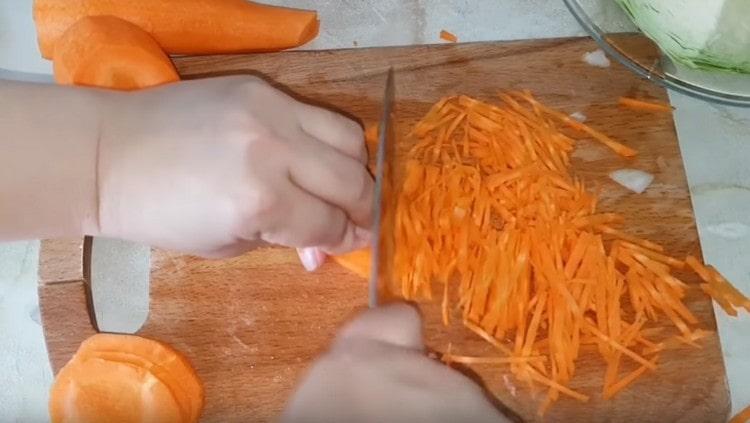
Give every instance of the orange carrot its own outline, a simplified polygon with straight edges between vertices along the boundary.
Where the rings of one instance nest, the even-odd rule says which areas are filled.
[[[133,90],[178,81],[179,77],[169,58],[150,35],[131,23],[112,16],[94,16],[81,19],[64,32],[57,42],[54,57],[54,77],[58,84],[91,86],[121,90]]]
[[[457,36],[450,32],[445,30],[441,30],[440,33],[440,38],[445,41],[453,43],[456,43],[458,40]]]
[[[605,390],[604,397],[606,399],[610,399],[644,374],[650,367],[643,365],[637,369],[633,371],[624,377],[619,381],[611,385]],[[655,358],[648,362],[655,367],[657,358]]]
[[[745,423],[750,422],[750,406],[748,406],[741,411],[730,419],[728,423]]]
[[[469,364],[508,364],[513,375],[533,389],[541,383],[548,393],[539,410],[543,413],[563,394],[585,402],[589,396],[570,389],[582,345],[596,345],[607,366],[602,392],[608,399],[656,368],[659,352],[686,344],[701,347],[696,341],[706,336],[696,316],[684,301],[688,286],[673,273],[696,263],[671,257],[662,246],[615,227],[625,222],[621,214],[597,211],[598,198],[569,170],[575,142],[564,134],[567,125],[578,128],[626,157],[636,152],[588,127],[569,122],[568,116],[543,105],[528,92],[500,94],[501,104],[490,104],[465,96],[446,97],[434,105],[403,141],[411,145],[405,159],[403,182],[395,202],[395,246],[392,292],[409,300],[430,301],[433,284],[441,284],[443,321],[447,326],[449,309],[462,312],[464,326],[497,349],[499,357],[457,356],[446,352],[445,361]],[[742,307],[750,302],[721,276],[706,267],[707,286],[722,300]],[[653,323],[664,318],[682,335],[659,339]],[[622,359],[636,361],[641,366],[618,380]],[[629,299],[635,314],[622,305]]]
[[[453,363],[468,364],[502,364],[523,363],[533,361],[543,361],[544,357],[539,356],[535,357],[481,357],[458,355],[447,353],[443,355],[443,360]]]
[[[198,421],[203,407],[204,398],[201,384],[189,363],[177,352],[162,343],[132,335],[97,334],[85,341],[73,357],[58,374],[51,389],[49,403],[50,416],[53,423],[76,421],[136,421],[183,422],[194,423]]]
[[[649,101],[636,99],[625,97],[620,97],[618,100],[618,104],[627,108],[635,110],[653,112],[670,112],[670,113],[674,110],[672,106],[667,103],[656,101],[651,100]]]
[[[337,263],[359,276],[366,279],[370,277],[371,273],[371,264],[372,256],[370,248],[365,248],[348,253],[331,257],[337,262]]]
[[[87,16],[106,15],[116,16],[133,23],[152,35],[161,47],[169,54],[207,54],[273,51],[299,46],[313,39],[317,35],[319,23],[315,12],[291,9],[266,5],[240,0],[140,0],[122,1],[100,0],[34,0],[33,13],[41,53],[44,58],[52,58],[57,41],[68,28],[80,19]]]

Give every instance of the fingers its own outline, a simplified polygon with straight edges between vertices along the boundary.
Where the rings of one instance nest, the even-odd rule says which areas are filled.
[[[297,251],[300,261],[305,269],[310,272],[315,270],[321,266],[326,258],[326,254],[318,248],[314,247],[307,247],[303,248],[298,248]]]
[[[292,180],[297,186],[329,203],[339,207],[347,214],[354,223],[363,228],[371,228],[373,216],[374,184],[372,177],[367,170],[361,163],[314,139],[308,139],[299,146],[303,150],[293,158],[289,171]]]
[[[368,310],[346,326],[339,334],[339,342],[353,339],[375,341],[381,342],[404,348],[419,350],[423,349],[422,332],[422,323],[421,318],[416,308],[405,303],[391,304]]]
[[[367,164],[367,151],[364,142],[364,132],[360,125],[352,120],[332,111],[302,103],[297,103],[297,114],[301,128],[309,135],[327,144],[337,150],[363,164]]]
[[[291,180],[280,182],[277,189],[279,201],[273,205],[273,212],[265,215],[266,223],[260,237],[265,241],[280,245],[299,247],[318,247],[325,252],[335,254],[357,248],[361,239],[360,230],[352,223],[342,209],[330,204],[294,185]],[[243,234],[249,239],[256,237],[258,232]]]

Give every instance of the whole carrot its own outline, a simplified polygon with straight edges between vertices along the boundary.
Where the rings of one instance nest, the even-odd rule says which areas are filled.
[[[52,58],[56,41],[69,27],[83,17],[98,15],[111,15],[126,20],[139,26],[151,35],[168,54],[208,54],[273,51],[299,46],[311,40],[317,35],[319,24],[316,12],[264,5],[243,0],[35,0],[33,10],[40,50],[43,57]]]

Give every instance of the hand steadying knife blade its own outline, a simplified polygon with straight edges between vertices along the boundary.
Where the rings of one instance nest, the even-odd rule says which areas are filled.
[[[383,198],[385,193],[392,186],[389,180],[390,174],[387,160],[392,160],[392,153],[394,141],[392,118],[395,89],[394,75],[393,68],[389,68],[386,83],[381,120],[379,126],[379,134],[376,160],[374,206],[374,219],[372,245],[372,252],[371,275],[369,285],[369,307],[377,307],[379,297],[379,282],[382,275],[388,275],[388,266],[390,254],[390,245],[382,239],[391,228],[383,223],[385,219]],[[383,232],[383,226],[385,226],[385,235]]]

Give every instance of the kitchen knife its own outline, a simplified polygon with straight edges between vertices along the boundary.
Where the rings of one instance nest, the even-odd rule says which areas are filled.
[[[392,197],[388,195],[393,184],[391,178],[392,168],[389,162],[393,160],[394,135],[392,120],[394,106],[395,88],[394,73],[393,68],[389,68],[386,82],[381,119],[378,130],[378,144],[376,156],[374,205],[374,221],[372,235],[372,251],[371,274],[369,285],[369,307],[374,307],[378,305],[383,277],[390,275],[390,266],[393,248],[392,235],[393,226],[389,224],[389,213],[387,213],[387,201]]]

